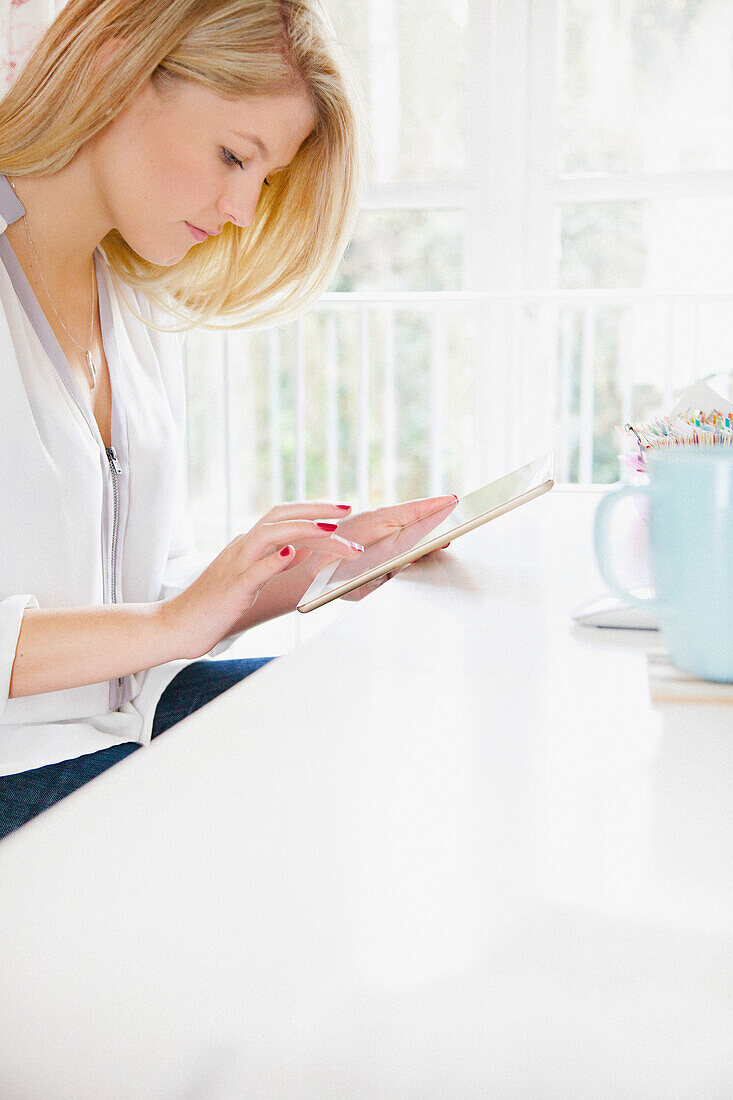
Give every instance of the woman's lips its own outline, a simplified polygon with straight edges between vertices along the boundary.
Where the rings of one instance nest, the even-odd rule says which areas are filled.
[[[208,239],[209,234],[205,231],[191,224],[186,221],[185,223],[195,240],[200,243]]]

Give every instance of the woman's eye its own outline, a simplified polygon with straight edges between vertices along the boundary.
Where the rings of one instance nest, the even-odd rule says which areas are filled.
[[[242,162],[229,150],[225,148],[222,148],[222,160],[229,165],[236,165],[242,170],[244,166]]]

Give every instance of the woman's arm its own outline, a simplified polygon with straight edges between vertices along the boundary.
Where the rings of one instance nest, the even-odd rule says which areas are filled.
[[[165,602],[149,604],[127,604],[69,609],[27,608],[24,612],[11,676],[9,697],[14,698],[97,683],[134,673],[183,656],[179,650]]]
[[[315,551],[299,550],[291,567],[287,572],[275,576],[262,587],[256,600],[241,617],[230,632],[230,636],[266,622],[281,615],[294,611],[303,596],[321,569],[341,555],[331,552],[333,548],[324,544],[323,550],[319,547]],[[405,527],[435,514],[442,520],[458,499],[454,494],[437,497],[422,498],[376,509],[341,518],[338,523],[338,534],[342,540],[356,540],[358,545],[368,546],[400,531]],[[347,598],[359,599],[384,582],[385,578],[361,589]],[[288,505],[288,508],[312,509],[312,504]],[[335,506],[318,504],[319,514],[326,508]]]
[[[10,680],[9,698],[19,697],[103,682],[180,658],[194,659],[208,653],[215,645],[233,631],[233,626],[254,603],[262,586],[294,563],[298,546],[301,554],[328,543],[335,556],[356,556],[361,549],[334,535],[335,525],[289,517],[293,507],[281,506],[276,517],[260,521],[249,533],[237,536],[183,592],[159,602],[62,609],[26,608],[23,613]]]

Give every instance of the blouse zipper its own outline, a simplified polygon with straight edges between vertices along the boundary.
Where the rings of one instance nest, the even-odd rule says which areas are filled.
[[[118,476],[121,472],[121,467],[114,447],[105,448],[109,464],[112,482],[113,494],[113,521],[111,543],[111,602],[116,604],[116,564],[119,506]],[[123,677],[118,677],[118,683],[121,687],[124,682]]]

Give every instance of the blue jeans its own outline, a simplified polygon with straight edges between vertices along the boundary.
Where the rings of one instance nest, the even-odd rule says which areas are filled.
[[[140,743],[124,743],[83,756],[12,775],[0,776],[0,839],[38,814],[141,747]],[[153,739],[267,663],[273,658],[198,661],[191,663],[175,676],[163,693],[156,708],[152,730]]]

